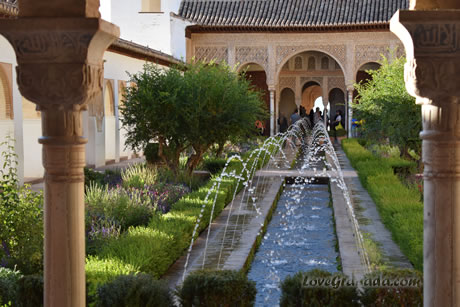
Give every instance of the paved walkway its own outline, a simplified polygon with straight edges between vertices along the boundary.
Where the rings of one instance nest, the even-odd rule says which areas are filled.
[[[141,158],[135,158],[121,161],[117,163],[113,163],[94,169],[101,172],[103,172],[106,170],[115,170],[119,169],[121,170],[125,169],[131,165],[133,164],[146,162],[144,157],[139,157]],[[34,182],[38,182],[36,183],[31,184],[31,190],[36,191],[41,191],[44,189],[44,185],[43,178],[35,178]]]
[[[362,232],[369,234],[372,240],[377,243],[381,251],[383,264],[394,267],[407,268],[412,268],[412,266],[400,249],[393,240],[390,233],[386,228],[383,223],[378,212],[375,204],[365,188],[362,185],[357,175],[353,176],[344,176],[344,179],[350,193],[350,197],[353,204],[355,213],[358,219],[359,225]],[[342,169],[346,173],[355,171],[340,145],[334,143],[334,147]]]

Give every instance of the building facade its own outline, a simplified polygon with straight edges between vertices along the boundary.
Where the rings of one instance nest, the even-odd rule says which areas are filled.
[[[382,55],[389,56],[393,49],[397,55],[405,54],[401,42],[389,29],[389,20],[398,9],[407,9],[409,4],[407,0],[360,0],[344,1],[318,0],[216,1],[204,1],[182,0],[178,15],[193,24],[186,27],[187,59],[224,61],[238,70],[245,70],[260,88],[266,92],[266,104],[271,114],[271,120],[267,124],[270,128],[272,134],[278,130],[277,119],[283,116],[288,118],[295,109],[304,106],[308,114],[316,98],[322,97],[325,108],[329,107],[331,115],[340,109],[351,119],[348,106],[353,92],[353,84],[362,80],[366,69],[377,68]]]

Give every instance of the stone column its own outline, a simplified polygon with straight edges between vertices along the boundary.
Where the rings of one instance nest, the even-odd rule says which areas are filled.
[[[269,89],[270,95],[270,136],[274,136],[275,134],[275,127],[276,123],[275,112],[275,91],[274,87],[270,87]]]
[[[460,79],[460,46],[458,42],[460,38],[460,10],[438,10],[436,11],[399,11],[391,20],[391,31],[399,37],[404,44],[407,56],[405,71],[406,86],[410,94],[417,98],[417,103],[422,104],[423,131],[420,136],[423,140],[424,183],[424,306],[460,306],[460,129]]]
[[[348,138],[354,137],[352,135],[352,124],[353,110],[352,106],[353,98],[353,94],[354,88],[352,84],[351,86],[347,86],[347,98],[348,104],[347,102],[348,110],[347,108],[348,121],[346,122],[347,124],[347,134]]]
[[[98,8],[99,0],[74,1],[70,0],[54,0],[46,1],[20,0],[20,18],[13,20],[0,20],[0,31],[9,41],[15,50],[17,58],[18,85],[22,95],[36,104],[42,113],[42,136],[39,141],[43,146],[43,164],[45,168],[44,210],[45,218],[45,253],[44,257],[45,297],[44,305],[48,307],[85,307],[85,248],[84,225],[84,186],[85,144],[87,140],[83,138],[82,111],[86,109],[88,101],[102,90],[103,73],[102,58],[104,51],[119,34],[118,28],[100,19]]]
[[[324,110],[324,124],[327,128],[327,106],[329,102],[329,90],[326,85],[328,84],[328,78],[326,77],[324,77],[323,82],[322,90],[322,94]],[[332,113],[330,116],[332,117]]]

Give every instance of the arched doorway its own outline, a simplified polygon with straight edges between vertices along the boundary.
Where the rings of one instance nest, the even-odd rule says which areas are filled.
[[[370,62],[361,66],[358,70],[356,74],[356,83],[367,83],[370,79],[371,81],[372,77],[368,72],[368,71],[373,70],[378,70],[381,66],[381,64],[374,62]],[[358,95],[357,91],[355,90],[353,94],[353,100]]]
[[[254,63],[247,63],[249,64],[242,65],[239,70],[240,73],[244,73],[247,79],[250,80],[252,84],[262,92],[262,98],[265,103],[267,110],[270,110],[270,97],[267,82],[267,76],[265,70],[261,65]],[[265,122],[264,136],[270,136],[270,119],[267,119]]]
[[[320,85],[316,82],[311,81],[304,84],[302,90],[302,100],[301,105],[305,108],[306,114],[309,114],[312,109],[314,112],[315,101],[320,97],[322,97],[322,89]]]
[[[280,96],[279,109],[279,116],[280,118],[285,117],[287,120],[290,125],[290,117],[292,113],[296,110],[297,110],[297,106],[295,102],[295,94],[293,90],[289,88],[284,88],[281,92]]]
[[[104,102],[105,124],[105,158],[107,162],[114,162],[116,155],[116,130],[115,107],[114,94],[112,80],[108,80],[105,82],[104,97]]]
[[[329,93],[330,113],[330,120],[333,121],[335,117],[337,111],[340,110],[342,115],[343,120],[344,122],[345,116],[345,94],[342,90],[338,88],[333,88]]]
[[[344,93],[346,89],[345,82],[345,75],[342,68],[344,63],[339,63],[334,57],[324,52],[320,51],[306,50],[290,56],[279,63],[281,68],[277,71],[278,77],[278,88],[281,90],[286,87],[292,88],[295,95],[294,100],[296,104],[304,108],[308,115],[312,109],[318,107],[323,113],[323,117],[329,109],[329,117],[333,116],[328,104],[331,100],[329,94],[332,89],[339,88],[342,93],[342,98],[339,99],[336,92],[332,92],[334,101],[340,101],[337,105],[343,104],[343,109],[345,109],[344,99],[345,97]],[[278,108],[281,110],[281,103]]]

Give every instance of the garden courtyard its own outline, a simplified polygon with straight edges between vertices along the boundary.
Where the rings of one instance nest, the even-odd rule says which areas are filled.
[[[0,0],[0,88],[0,307],[19,306],[416,306],[455,306],[457,301],[457,245],[458,91],[453,82],[459,56],[456,29],[460,23],[459,6],[446,0],[430,1],[381,0],[349,5],[327,0],[328,6],[319,5],[317,0],[256,2],[222,1],[141,1],[130,8],[119,1],[51,1],[45,4],[23,0]],[[126,18],[138,16],[139,24],[155,15],[155,23],[172,36],[159,36],[158,48],[168,53],[147,47],[149,31]],[[42,132],[38,142],[30,143],[39,127]]]

